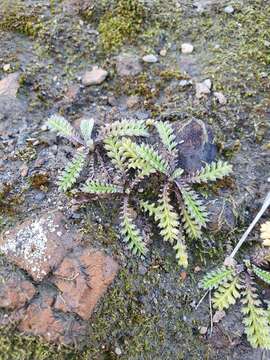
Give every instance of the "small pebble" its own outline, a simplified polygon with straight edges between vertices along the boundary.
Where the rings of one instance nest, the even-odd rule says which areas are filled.
[[[94,85],[98,85],[102,83],[106,78],[108,74],[109,73],[105,70],[97,67],[95,67],[91,70],[93,71],[86,71],[84,75],[83,76],[82,81],[83,85],[88,86]]]
[[[207,79],[203,81],[203,85],[204,83],[209,89],[210,90],[212,86],[212,83],[210,79]]]
[[[115,354],[119,356],[122,354],[122,350],[118,347],[116,347],[115,350]]]
[[[201,335],[205,335],[207,333],[208,329],[207,327],[203,326],[199,328],[199,331]]]
[[[230,14],[234,13],[234,8],[230,5],[228,7],[227,5],[224,9],[224,12],[228,14]]]
[[[191,44],[187,43],[183,43],[181,46],[181,52],[184,54],[189,54],[193,52],[194,46]]]
[[[223,93],[219,92],[214,92],[214,96],[215,96],[219,103],[219,104],[224,105],[227,103],[227,100]]]
[[[146,55],[142,58],[144,62],[151,63],[155,63],[159,60],[158,59],[154,54],[149,54],[151,55]]]
[[[3,70],[6,72],[10,70],[11,69],[11,65],[9,64],[4,64],[3,66]]]
[[[165,57],[167,53],[167,50],[166,49],[162,49],[161,51],[160,49],[160,56]]]

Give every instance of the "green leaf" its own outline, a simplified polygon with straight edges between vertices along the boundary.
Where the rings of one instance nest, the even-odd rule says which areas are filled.
[[[173,248],[176,252],[176,258],[178,262],[179,265],[185,267],[183,268],[187,268],[188,264],[188,256],[186,246],[182,238],[180,237],[178,237],[177,241]]]
[[[160,232],[161,235],[165,241],[169,241],[172,244],[178,240],[180,233],[179,229],[180,225],[179,218],[178,214],[175,212],[173,207],[170,203],[169,192],[169,186],[166,184],[163,188],[160,197],[159,201],[159,205],[156,211],[155,215],[155,219],[158,223],[158,227],[161,229]]]
[[[243,298],[242,301],[243,305],[241,310],[244,316],[243,322],[245,327],[245,331],[248,340],[253,348],[270,349],[270,328],[268,318],[268,312],[262,306],[262,304],[258,296],[256,288],[251,284],[246,284],[246,289],[242,293]]]
[[[229,175],[232,171],[232,165],[231,165],[226,162],[219,160],[219,161],[208,164],[199,172],[193,177],[191,179],[192,182],[200,183],[204,182],[213,181],[224,178],[224,177]]]
[[[270,285],[270,272],[263,270],[258,267],[254,265],[252,265],[252,269],[255,274],[262,280],[266,283]]]
[[[201,237],[202,231],[201,233],[201,228],[193,218],[189,215],[188,211],[184,208],[182,208],[181,211],[182,218],[184,226],[185,231],[188,236],[192,239],[197,239]]]
[[[123,188],[117,185],[107,183],[98,181],[96,180],[88,180],[84,186],[82,187],[82,191],[86,193],[95,194],[104,194],[119,193],[123,193]]]
[[[112,137],[109,137],[104,140],[104,146],[108,156],[111,160],[112,164],[118,169],[124,173],[127,169],[127,164],[125,163],[125,159],[121,150],[122,142],[116,138]]]
[[[88,146],[93,144],[92,135],[93,128],[94,124],[94,120],[93,118],[85,119],[87,118],[83,119],[82,118],[80,125],[80,129],[85,142]]]
[[[128,246],[132,253],[139,255],[145,255],[147,251],[147,249],[143,240],[143,238],[139,230],[136,226],[133,221],[133,217],[134,210],[130,207],[128,205],[127,201],[125,200],[122,208],[121,231],[122,234],[124,239],[124,242],[128,243]]]
[[[174,180],[180,177],[181,177],[184,172],[185,171],[181,168],[177,168],[177,170],[176,168],[171,176],[171,179]]]
[[[134,136],[140,136],[145,137],[149,136],[149,134],[147,128],[145,124],[145,121],[141,120],[136,121],[132,120],[123,120],[121,121],[116,121],[110,124],[108,124],[102,127],[99,134],[98,138],[104,139],[108,137],[113,137]]]
[[[177,155],[176,148],[177,144],[175,140],[176,138],[174,134],[174,131],[171,125],[167,122],[161,122],[161,121],[155,123],[155,126],[158,132],[160,137],[163,144],[172,156],[174,157]]]
[[[210,290],[216,288],[220,285],[227,281],[232,280],[232,278],[234,274],[235,273],[233,268],[229,267],[222,266],[222,267],[216,269],[206,274],[202,280],[200,284],[201,287],[206,290]]]
[[[141,199],[140,204],[141,209],[145,212],[148,212],[150,216],[156,216],[159,210],[158,206],[157,205],[153,203],[149,203],[148,201],[142,201]]]
[[[81,143],[80,137],[79,136],[69,122],[63,117],[59,115],[53,115],[48,119],[47,123],[48,127],[53,131],[57,132],[57,134],[61,136],[78,142]]]
[[[181,192],[182,194],[183,200],[186,206],[186,209],[192,219],[196,222],[199,227],[204,227],[206,226],[207,218],[207,214],[206,209],[202,202],[194,191],[186,186],[181,188]]]
[[[129,162],[129,168],[139,169],[142,176],[146,176],[157,171],[166,174],[168,173],[169,165],[152,147],[147,144],[143,144],[139,145],[133,142],[129,139],[123,139],[121,149],[123,155]]]
[[[60,190],[65,192],[66,191],[70,189],[76,182],[85,164],[86,155],[87,154],[82,151],[79,150],[75,155],[73,159],[69,162],[59,177],[58,184]]]
[[[237,299],[240,298],[240,294],[239,290],[241,287],[238,276],[237,278],[236,276],[232,281],[228,281],[221,285],[219,285],[218,289],[215,291],[213,299],[213,307],[219,310],[229,309],[230,305],[235,305]]]

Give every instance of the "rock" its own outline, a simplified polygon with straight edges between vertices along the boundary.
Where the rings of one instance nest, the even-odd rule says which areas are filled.
[[[31,275],[35,281],[41,281],[53,268],[59,264],[68,251],[74,247],[75,243],[74,234],[67,231],[64,225],[64,218],[63,214],[57,211],[57,212],[46,213],[35,220],[28,220],[3,234],[0,239],[0,250],[7,256],[8,260],[14,263],[19,267],[23,269]]]
[[[192,85],[192,80],[189,80],[183,79],[179,81],[179,85],[182,87],[189,86],[187,85]]]
[[[208,79],[200,83],[196,83],[196,98],[199,99],[200,99],[206,95],[210,94],[211,90],[211,81]]]
[[[53,310],[53,304],[54,298],[48,294],[45,296],[40,296],[27,308],[25,316],[18,326],[18,330],[26,334],[37,336],[41,337],[48,342],[64,344],[65,345],[76,345],[84,340],[86,333],[86,324],[80,320],[76,319],[73,315],[69,315],[58,313]]]
[[[217,199],[209,199],[206,204],[207,210],[209,214],[209,220],[207,224],[209,230],[214,233],[219,231],[225,232],[232,231],[236,226],[236,220],[234,212],[234,206],[226,199],[219,198]]]
[[[12,73],[3,78],[0,82],[0,96],[5,96],[16,97],[16,95],[20,85],[19,82],[19,74],[17,71],[16,73]]]
[[[86,320],[89,319],[97,303],[114,279],[118,269],[118,265],[112,258],[97,250],[93,249],[79,247],[71,254],[66,257],[54,273],[53,280],[54,283],[61,292],[61,294],[56,297],[55,308],[64,312],[74,312],[82,318]]]
[[[138,96],[136,95],[131,95],[133,96],[129,96],[126,102],[127,107],[130,109],[134,108],[139,104],[139,100],[140,100]]]
[[[150,55],[146,55],[142,58],[144,62],[149,63],[156,63],[158,60],[157,56],[156,56],[153,54],[148,54]]]
[[[116,66],[116,70],[118,75],[122,77],[127,76],[135,76],[139,74],[142,70],[142,66],[141,66],[139,57],[135,55],[126,53],[122,54],[117,57]]]
[[[214,95],[215,97],[221,105],[225,105],[227,102],[227,100],[223,93],[219,92],[214,92]]]
[[[7,72],[11,69],[11,65],[9,64],[4,64],[3,67],[3,71]]]
[[[119,356],[123,353],[122,352],[121,348],[117,347],[115,349],[115,354]]]
[[[108,74],[109,73],[105,70],[97,67],[94,67],[92,71],[86,71],[82,79],[82,83],[84,86],[99,85],[105,80]]]
[[[217,153],[216,145],[214,145],[213,140],[213,133],[210,127],[202,121],[198,119],[192,119],[188,121],[183,123],[175,123],[176,139],[178,146],[178,151],[179,165],[183,168],[188,172],[201,169],[204,164],[212,162],[215,158]]]
[[[161,49],[159,54],[161,55],[159,56],[165,57],[167,54],[167,50],[165,49]]]
[[[208,328],[204,326],[203,326],[199,328],[199,331],[201,335],[206,335],[208,330]]]
[[[73,85],[69,86],[64,96],[64,98],[68,103],[72,103],[77,97],[79,93],[80,89],[79,85],[77,84],[71,84]]]
[[[187,43],[183,43],[181,46],[181,52],[184,54],[189,54],[193,52],[194,48],[195,47],[191,44]]]
[[[234,13],[234,9],[233,6],[229,5],[225,7],[224,10],[225,13],[230,14]]]
[[[0,307],[5,309],[12,310],[18,309],[24,306],[28,301],[32,299],[36,292],[35,288],[31,282],[27,280],[23,274],[16,272],[10,272],[6,270],[2,270],[0,274],[4,281],[0,281]]]

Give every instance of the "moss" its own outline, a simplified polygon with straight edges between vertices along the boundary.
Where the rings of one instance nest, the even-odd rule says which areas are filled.
[[[0,24],[0,29],[5,30],[17,32],[21,33],[28,36],[33,36],[37,35],[41,25],[40,20],[37,14],[37,9],[31,9],[27,8],[23,2],[19,0],[5,1],[1,3]]]
[[[101,38],[102,45],[105,51],[112,51],[117,49],[123,45],[126,41],[130,41],[138,34],[142,31],[143,27],[143,21],[145,17],[145,10],[142,4],[137,0],[118,0],[111,10],[110,8],[101,18],[99,25],[99,30]]]

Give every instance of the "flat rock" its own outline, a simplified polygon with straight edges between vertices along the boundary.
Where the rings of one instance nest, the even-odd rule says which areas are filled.
[[[220,92],[215,92],[213,93],[216,99],[218,100],[219,104],[224,105],[226,105],[227,101],[227,100],[224,94]]]
[[[36,281],[41,281],[53,268],[59,264],[66,254],[76,243],[74,233],[67,231],[64,225],[64,217],[62,213],[57,211],[55,212],[47,213],[34,220],[28,220],[12,229],[5,232],[0,239],[0,251],[4,253],[8,259],[22,269],[24,269]]]
[[[54,298],[48,294],[39,296],[27,309],[25,314],[17,329],[25,334],[42,337],[47,342],[64,344],[65,345],[76,345],[84,340],[86,333],[86,324],[82,321],[77,319],[73,316],[59,313],[54,311],[53,306]]]
[[[0,81],[0,96],[5,96],[16,97],[16,95],[20,85],[19,82],[19,77],[20,75],[17,71],[16,73],[12,73],[8,75],[1,80]]]
[[[212,84],[210,79],[207,79],[200,83],[196,83],[196,98],[199,99],[203,98],[206,95],[210,94],[211,90],[211,88]]]
[[[236,220],[234,212],[234,205],[227,200],[222,198],[216,199],[209,199],[207,203],[206,202],[207,211],[209,215],[209,220],[207,224],[208,229],[213,233],[220,232],[228,232],[233,230],[236,226]]]
[[[127,53],[118,56],[116,62],[116,70],[118,75],[122,77],[125,76],[134,76],[139,74],[142,70],[142,68],[139,57],[135,55]]]
[[[26,279],[24,275],[17,272],[13,272],[7,271],[4,269],[0,273],[0,274],[4,281],[0,281],[0,307],[9,310],[13,310],[18,309],[24,306],[28,301],[32,299],[36,292],[36,290],[34,286],[31,282]]]
[[[111,257],[107,256],[102,252],[97,250],[78,247],[73,253],[66,257],[58,268],[54,273],[53,281],[56,286],[62,293],[56,297],[55,308],[64,312],[73,312],[75,313],[85,320],[89,319],[97,303],[114,279],[118,270],[118,265]]]
[[[184,54],[189,54],[193,52],[194,48],[194,46],[192,44],[188,43],[183,43],[181,46],[181,52]]]
[[[188,121],[183,123],[175,123],[176,136],[176,140],[178,144],[178,151],[179,165],[183,168],[188,172],[201,169],[205,162],[209,163],[215,160],[217,152],[216,146],[213,142],[213,133],[210,127],[201,120],[197,119],[192,119]]]
[[[82,83],[84,86],[99,85],[105,80],[108,74],[109,73],[105,70],[97,67],[95,67],[90,71],[86,71],[82,79]]]
[[[149,63],[156,63],[158,60],[157,56],[156,56],[153,54],[148,54],[150,55],[146,55],[142,58],[144,62]]]

